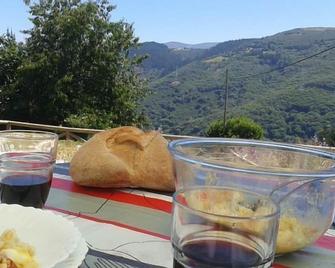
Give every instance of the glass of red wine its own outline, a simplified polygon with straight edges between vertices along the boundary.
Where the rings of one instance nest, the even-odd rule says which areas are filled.
[[[8,131],[0,131],[0,197],[1,203],[16,204],[38,208],[42,208],[47,200],[51,184],[53,172],[53,168],[56,158],[58,139],[58,135],[54,133],[41,131],[12,130]]]
[[[221,187],[207,187],[203,186],[179,190],[175,193],[173,199],[174,204],[173,213],[173,219],[171,240],[174,252],[174,268],[186,268],[200,267],[204,268],[225,267],[270,267],[274,259],[280,208],[269,197],[256,193],[235,188]]]

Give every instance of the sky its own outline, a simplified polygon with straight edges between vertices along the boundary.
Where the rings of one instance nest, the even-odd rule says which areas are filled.
[[[335,27],[335,0],[111,0],[111,3],[117,6],[116,10],[112,12],[112,20],[116,21],[122,19],[134,25],[135,35],[139,37],[141,42],[148,41],[164,42],[177,41],[192,44],[206,42],[219,42],[236,39],[262,37],[274,34],[283,31],[303,27]],[[23,42],[24,36],[19,30],[32,28],[29,19],[28,7],[24,5],[23,0],[0,0],[0,34],[5,33],[6,29],[10,29],[15,33],[18,40]]]

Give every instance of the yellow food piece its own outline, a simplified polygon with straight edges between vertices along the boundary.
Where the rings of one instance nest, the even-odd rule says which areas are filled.
[[[1,234],[0,239],[0,268],[13,268],[11,267],[20,268],[39,268],[39,265],[35,257],[34,249],[29,245],[20,241],[17,236],[15,230],[6,230]]]
[[[312,243],[316,239],[318,234],[317,231],[308,226],[304,224],[296,218],[291,216],[281,216],[279,224],[279,229],[277,239],[277,244],[276,253],[281,254],[290,252],[295,251],[304,247]]]
[[[230,192],[222,193],[222,191],[214,189],[207,189],[204,191],[201,190],[192,192],[189,196],[186,196],[188,205],[194,209],[213,214],[235,217],[252,217],[264,215],[271,213],[270,208],[263,205],[252,209],[245,206],[243,194],[239,192]],[[279,227],[277,241],[276,253],[281,254],[296,251],[312,243],[319,235],[317,231],[303,223],[294,216],[282,215],[279,221]],[[266,221],[256,221],[250,220],[237,222],[226,217],[212,216],[207,217],[220,224],[229,228],[239,229],[257,235],[262,235],[267,227],[268,228]]]
[[[229,191],[225,192],[215,189],[206,189],[206,191],[199,190],[191,193],[187,198],[188,205],[194,209],[213,214],[225,216],[226,217],[214,216],[208,216],[208,219],[212,219],[213,221],[229,228],[238,229],[259,235],[263,233],[268,223],[264,221],[256,221],[251,219],[246,221],[245,220],[239,221],[234,220],[234,217],[252,217],[271,214],[271,208],[260,204],[256,209],[247,207],[246,208],[243,193],[235,191]]]

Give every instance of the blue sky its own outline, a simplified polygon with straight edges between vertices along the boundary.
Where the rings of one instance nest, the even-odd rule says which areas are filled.
[[[228,0],[116,0],[111,2],[118,7],[113,13],[112,20],[117,20],[121,19],[134,24],[135,34],[143,41],[155,41],[159,42],[176,41],[188,43],[195,43],[217,41],[224,41],[234,39],[257,37],[261,37],[298,27],[305,27],[320,26],[335,27],[335,0],[329,0]],[[29,21],[28,8],[23,4],[23,0],[0,0],[0,33],[4,33],[8,27],[14,32],[19,40],[23,40],[24,36],[18,31],[32,27]]]

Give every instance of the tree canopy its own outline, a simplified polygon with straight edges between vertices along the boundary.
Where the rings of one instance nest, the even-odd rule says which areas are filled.
[[[68,124],[80,127],[91,127],[102,128],[123,125],[134,125],[144,123],[144,118],[138,110],[139,101],[144,97],[147,92],[146,85],[136,72],[136,66],[142,62],[142,57],[129,56],[129,51],[138,45],[138,39],[134,35],[133,26],[123,21],[111,22],[111,14],[115,7],[109,4],[107,0],[101,0],[96,2],[75,0],[42,0],[29,2],[32,28],[23,32],[27,35],[26,43],[17,44],[14,36],[7,33],[0,38],[0,85],[1,117],[6,119],[55,124]]]

